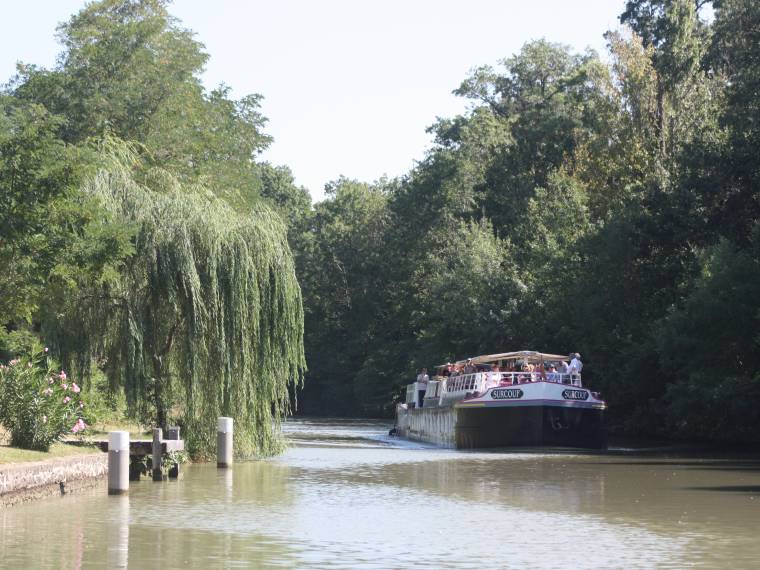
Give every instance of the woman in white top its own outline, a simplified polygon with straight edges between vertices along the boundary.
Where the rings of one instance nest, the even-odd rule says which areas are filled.
[[[490,388],[499,386],[501,378],[501,374],[500,373],[497,365],[493,364],[491,367],[491,371],[486,373],[486,378],[485,389],[487,390]]]

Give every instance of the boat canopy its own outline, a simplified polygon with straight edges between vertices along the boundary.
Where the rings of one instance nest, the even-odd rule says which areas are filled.
[[[518,351],[514,352],[509,352],[477,356],[470,359],[473,364],[479,364],[509,360],[523,360],[528,362],[535,361],[567,361],[571,358],[567,355],[561,355],[542,353],[535,351]],[[465,364],[468,360],[460,360],[455,364]]]

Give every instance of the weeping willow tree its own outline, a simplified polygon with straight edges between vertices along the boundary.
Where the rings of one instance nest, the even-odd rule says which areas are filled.
[[[265,206],[256,207],[250,214],[240,215],[220,200],[164,182],[162,192],[153,191],[136,182],[129,169],[116,167],[99,172],[84,188],[84,193],[100,201],[110,223],[127,224],[133,233],[134,251],[119,272],[118,278],[81,289],[65,313],[58,315],[59,349],[74,367],[84,372],[94,360],[105,369],[113,387],[123,387],[130,412],[165,427],[170,418],[183,425],[190,450],[204,454],[214,448],[215,417],[224,415],[236,418],[236,452],[266,454],[278,451],[280,421],[290,410],[289,388],[300,385],[305,367],[303,347],[303,312],[301,295],[283,222]]]

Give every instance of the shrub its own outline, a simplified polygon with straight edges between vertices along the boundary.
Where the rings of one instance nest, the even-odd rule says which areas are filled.
[[[6,365],[0,365],[0,423],[11,432],[11,445],[27,449],[47,451],[52,443],[61,439],[66,434],[79,433],[88,427],[84,421],[84,403],[81,397],[81,388],[67,376],[65,372],[57,368],[45,349],[37,347],[26,356],[12,360]]]

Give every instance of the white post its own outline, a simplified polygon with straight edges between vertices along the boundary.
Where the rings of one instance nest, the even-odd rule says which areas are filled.
[[[122,495],[128,493],[129,485],[129,465],[130,447],[129,432],[125,431],[114,431],[109,433],[108,460],[108,493],[111,495]]]
[[[232,467],[233,459],[233,419],[229,417],[219,417],[217,425],[217,467],[222,468]]]

